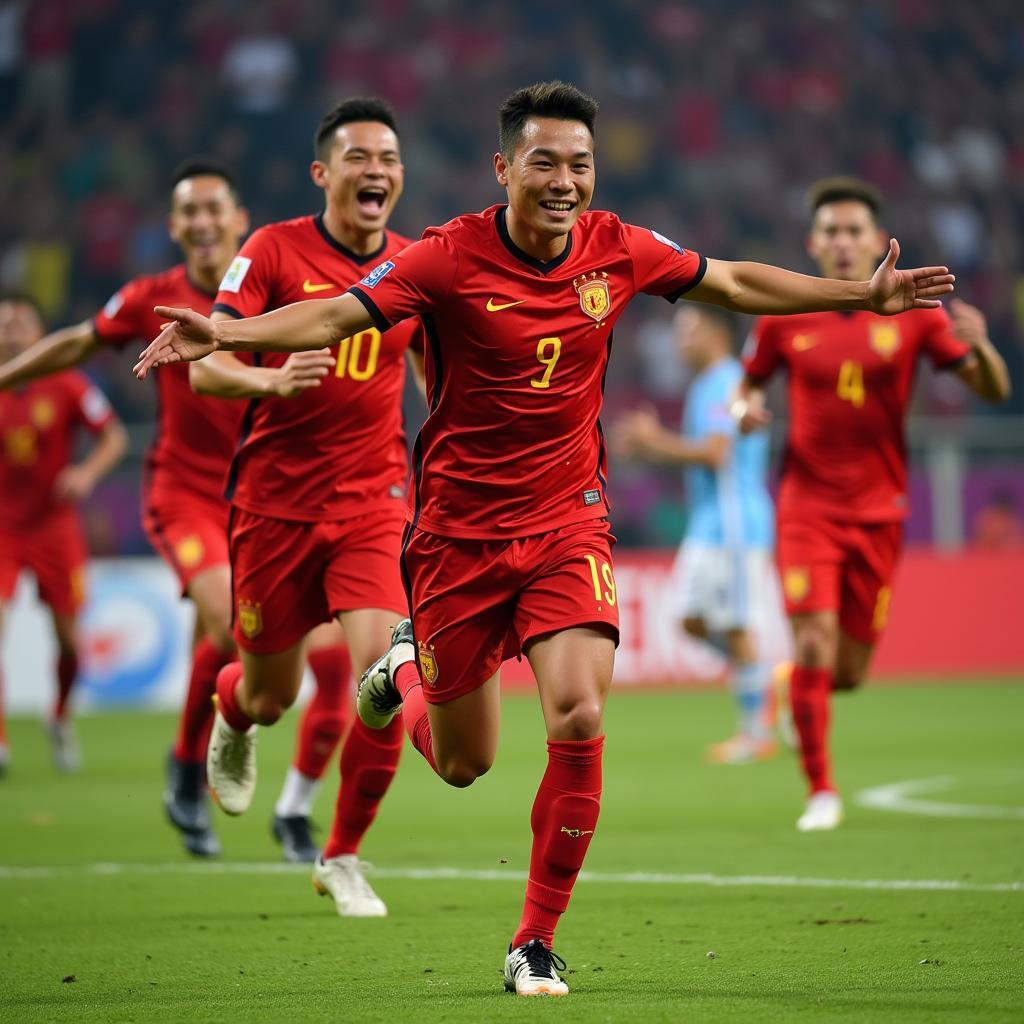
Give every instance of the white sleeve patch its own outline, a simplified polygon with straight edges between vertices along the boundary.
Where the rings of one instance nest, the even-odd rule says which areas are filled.
[[[118,291],[111,297],[103,308],[103,314],[109,319],[113,319],[121,309],[124,303],[124,297],[122,292]]]
[[[81,410],[86,420],[92,424],[98,424],[106,418],[110,410],[110,405],[104,394],[97,387],[90,387],[83,395],[81,402]]]
[[[683,253],[684,249],[679,244],[651,228],[651,233],[656,240],[674,249],[678,252]]]
[[[238,293],[252,262],[250,258],[236,256],[232,262],[219,286],[219,290]]]

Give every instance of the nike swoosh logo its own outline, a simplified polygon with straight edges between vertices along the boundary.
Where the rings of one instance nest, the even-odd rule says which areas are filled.
[[[307,294],[312,294],[337,287],[333,283],[313,284],[307,278],[303,283],[303,291]]]
[[[811,335],[800,334],[795,336],[792,343],[794,350],[800,352],[805,351],[813,347],[817,344],[817,339]]]
[[[492,298],[488,300],[486,307],[487,311],[492,312],[503,310],[526,302],[528,300],[521,300],[505,303],[500,303],[496,304]]]

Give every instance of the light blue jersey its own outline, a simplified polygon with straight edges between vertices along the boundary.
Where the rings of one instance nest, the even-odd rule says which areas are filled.
[[[773,511],[766,484],[769,456],[769,438],[764,430],[741,436],[729,408],[744,372],[738,360],[727,358],[717,362],[697,375],[690,385],[683,416],[683,434],[688,439],[697,440],[713,434],[723,434],[733,439],[729,456],[717,471],[705,466],[690,466],[684,472],[690,514],[686,538],[688,544],[731,549],[770,549],[773,545],[774,532]]]

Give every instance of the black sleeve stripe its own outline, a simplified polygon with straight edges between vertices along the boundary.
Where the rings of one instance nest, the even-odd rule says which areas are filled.
[[[372,299],[361,289],[357,286],[353,286],[348,289],[347,294],[352,294],[360,301],[373,320],[376,326],[382,333],[388,330],[392,325],[384,316]]]
[[[954,370],[965,363],[973,353],[973,349],[959,356],[955,357],[951,360],[936,367],[936,370],[942,372]]]
[[[224,313],[236,319],[245,319],[244,315],[234,307],[226,303],[218,302],[213,305],[211,312],[219,312]]]
[[[703,254],[699,254],[699,262],[697,270],[689,282],[684,286],[671,293],[664,296],[667,301],[674,303],[681,297],[699,284],[705,275],[707,267],[707,259]]]

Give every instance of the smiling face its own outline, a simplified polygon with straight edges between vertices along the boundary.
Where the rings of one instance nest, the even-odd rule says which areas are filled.
[[[354,121],[337,127],[327,161],[315,160],[311,167],[311,175],[315,183],[325,191],[327,208],[332,224],[348,235],[366,236],[383,230],[403,189],[404,175],[398,139],[394,131],[383,123],[371,121]]]
[[[525,123],[511,160],[499,153],[493,158],[498,182],[507,189],[510,215],[525,233],[542,241],[553,241],[567,236],[580,216],[589,206],[595,187],[594,141],[590,132],[581,121],[531,117]]]
[[[201,174],[181,180],[173,189],[169,222],[169,232],[172,239],[182,248],[191,276],[201,279],[206,276],[221,276],[235,255],[241,238],[248,229],[248,213],[238,203],[227,182],[216,175]]]
[[[825,276],[842,280],[869,280],[888,244],[886,235],[878,226],[869,205],[856,199],[843,199],[822,204],[815,212],[807,242],[807,250]]]

